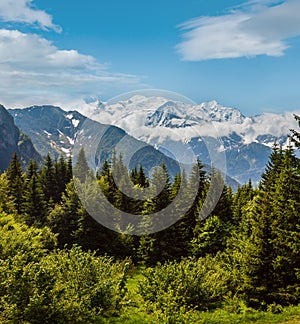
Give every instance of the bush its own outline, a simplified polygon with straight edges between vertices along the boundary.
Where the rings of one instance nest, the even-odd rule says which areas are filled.
[[[78,247],[74,247],[68,251],[59,250],[52,252],[38,260],[29,261],[28,256],[21,251],[13,256],[0,261],[0,323],[9,323],[25,322],[34,323],[89,323],[98,322],[102,316],[117,314],[122,305],[122,300],[126,291],[126,262],[115,262],[109,257],[96,257],[94,253],[84,252]]]
[[[139,291],[145,302],[147,303],[150,310],[162,310],[171,314],[177,311],[183,312],[192,309],[196,309],[201,310],[216,307],[225,300],[229,293],[230,272],[223,267],[213,258],[208,256],[199,260],[191,259],[187,259],[180,262],[171,262],[163,265],[159,264],[155,267],[145,269],[143,273],[144,278],[139,282]]]
[[[126,292],[126,272],[128,265],[127,261],[121,262],[113,262],[113,258],[103,257],[96,257],[94,253],[81,251],[80,247],[74,247],[68,251],[58,251],[44,258],[41,263],[43,267],[47,268],[56,279],[53,290],[55,308],[60,310],[60,318],[63,318],[65,322],[79,323],[91,321],[101,315],[108,315],[117,314],[122,305],[122,300]]]

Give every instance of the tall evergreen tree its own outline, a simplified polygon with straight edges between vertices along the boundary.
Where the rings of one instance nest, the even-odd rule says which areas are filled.
[[[36,160],[30,160],[29,163],[26,174],[27,175],[27,179],[31,179],[34,175],[37,176],[38,166],[38,164]]]
[[[77,194],[75,188],[74,183],[72,180],[67,186],[65,191],[62,195],[62,199],[60,204],[57,204],[51,212],[48,217],[48,223],[50,227],[53,232],[58,234],[58,245],[62,248],[66,245],[71,246],[76,243],[74,235],[78,227],[78,211],[80,207],[80,202]]]
[[[70,182],[71,178],[70,178],[68,170],[68,166],[63,156],[60,156],[59,160],[54,163],[54,172],[56,187],[57,191],[55,197],[55,202],[58,202],[61,198],[62,193],[63,193],[66,188],[66,185]]]
[[[282,147],[280,147],[275,143],[273,147],[273,149],[268,162],[262,175],[262,179],[259,185],[259,188],[265,191],[267,191],[271,189],[271,188],[274,184],[281,170],[283,158],[283,152]]]
[[[9,185],[9,194],[12,198],[17,212],[18,213],[20,214],[22,209],[23,196],[24,184],[25,184],[24,180],[24,176],[22,170],[21,164],[16,153],[14,153],[14,154],[7,171],[7,177]]]
[[[232,210],[233,222],[236,227],[242,226],[241,225],[245,214],[245,210],[248,204],[253,200],[255,193],[254,189],[253,188],[251,180],[248,180],[250,181],[246,184],[245,184],[240,187],[238,187],[237,192],[233,195]]]
[[[278,302],[287,304],[292,303],[297,303],[300,296],[300,292],[297,293],[300,283],[300,278],[298,274],[300,267],[300,177],[300,168],[299,160],[296,159],[292,149],[288,148],[285,152],[283,162],[284,167],[276,181],[275,186],[275,190],[272,194],[273,204],[273,209],[271,215],[273,221],[271,227],[273,234],[273,238],[272,242],[275,253],[275,259],[273,260],[274,276],[275,276],[273,286],[274,294],[274,298]]]
[[[22,204],[22,212],[24,215],[27,224],[30,225],[41,226],[45,224],[46,211],[43,191],[37,174],[36,172],[31,175],[31,178],[28,178],[24,192],[24,200]]]
[[[76,163],[73,169],[73,175],[77,178],[82,182],[85,182],[87,176],[89,172],[89,168],[85,153],[84,148],[81,148],[78,154]]]
[[[57,189],[55,178],[53,161],[49,153],[48,153],[45,160],[44,165],[40,172],[41,182],[44,195],[46,202],[52,205],[53,201],[57,200],[56,199]]]
[[[246,296],[250,304],[257,306],[263,303],[269,304],[274,302],[284,304],[297,302],[296,292],[296,288],[299,283],[299,277],[296,275],[300,265],[300,255],[299,250],[300,239],[299,216],[300,212],[299,207],[299,192],[300,188],[299,177],[299,166],[291,148],[280,154],[280,164],[273,163],[273,167],[269,169],[268,177],[262,180],[263,184],[256,197],[254,198],[253,205],[248,215],[249,231],[249,238],[243,237],[241,239],[246,240],[246,244],[240,244],[245,248],[242,252],[244,257],[243,265],[246,276],[245,287]],[[273,154],[269,159],[275,159]],[[276,179],[273,174],[277,175]]]

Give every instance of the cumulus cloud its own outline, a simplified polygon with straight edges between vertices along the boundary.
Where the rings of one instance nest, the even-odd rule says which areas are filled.
[[[31,0],[0,0],[0,20],[7,22],[17,22],[29,24],[34,24],[39,26],[44,29],[51,29],[60,32],[61,28],[53,23],[53,19],[51,15],[47,14],[45,11],[39,10],[35,8]]]
[[[300,0],[273,1],[275,0],[256,0],[247,2],[244,6],[235,8],[224,15],[218,16],[204,16],[193,19],[180,25],[180,28],[184,31],[183,35],[183,39],[176,47],[183,60],[190,61],[199,61],[203,60],[245,57],[251,57],[260,55],[277,56],[282,56],[289,45],[287,40],[300,35]]]
[[[101,64],[93,57],[88,55],[84,55],[75,50],[65,50],[57,48],[51,42],[40,36],[35,34],[26,34],[16,30],[12,30],[0,29],[0,63],[1,93],[0,102],[9,107],[14,107],[35,104],[43,104],[47,103],[65,105],[69,108],[74,104],[79,102],[82,98],[99,96],[105,94],[111,95],[140,87],[140,82],[139,78],[133,75],[114,73],[110,72],[107,65]]]

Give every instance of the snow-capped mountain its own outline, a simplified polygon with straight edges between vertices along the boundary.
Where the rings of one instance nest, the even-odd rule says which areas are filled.
[[[29,135],[35,147],[42,156],[46,156],[49,152],[52,157],[62,155],[66,156],[74,154],[74,148],[77,142],[77,151],[82,144],[87,153],[92,151],[94,154],[87,155],[90,166],[96,169],[100,169],[104,161],[111,159],[114,151],[122,154],[123,160],[130,169],[140,165],[144,167],[145,173],[149,175],[154,166],[161,165],[163,161],[173,177],[179,173],[179,167],[177,161],[165,155],[160,151],[145,143],[126,134],[126,132],[118,127],[103,124],[89,119],[76,111],[65,111],[59,107],[51,106],[34,106],[29,108],[19,109],[10,109],[8,115],[22,131]],[[98,141],[93,141],[98,134],[102,134]],[[237,185],[232,179],[228,179],[233,185]],[[118,150],[118,143],[123,143]],[[82,138],[78,145],[78,138]],[[133,148],[135,153],[131,155]]]
[[[48,152],[53,156],[57,156],[61,154],[70,155],[74,144],[75,135],[76,133],[84,122],[86,118],[77,111],[71,111],[67,112],[58,107],[50,106],[33,106],[25,109],[10,109],[9,112],[13,117],[16,124],[24,133],[28,134],[37,150],[42,156],[46,156]]]
[[[225,152],[227,165],[227,174],[242,183],[246,182],[251,178],[254,182],[258,182],[266,164],[274,142],[284,146],[288,146],[288,139],[289,129],[297,126],[292,113],[281,115],[268,113],[252,117],[246,117],[237,109],[223,106],[215,101],[206,102],[196,105],[186,102],[182,102],[162,97],[136,95],[124,101],[109,103],[97,101],[82,108],[89,117],[103,123],[119,126],[131,135],[160,149],[164,153],[169,151],[171,156],[179,158],[183,151],[183,145],[188,146],[203,162],[208,164],[212,163],[210,156],[212,152],[208,152],[206,145],[209,138],[217,138],[219,145],[214,149]]]

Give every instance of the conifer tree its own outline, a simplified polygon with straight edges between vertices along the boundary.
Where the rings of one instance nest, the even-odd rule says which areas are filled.
[[[79,217],[78,215],[78,211],[80,207],[80,202],[77,194],[75,188],[74,183],[72,180],[66,187],[65,191],[62,195],[62,199],[60,204],[57,204],[51,212],[48,217],[48,223],[50,227],[53,232],[58,234],[58,245],[62,248],[66,245],[71,246],[76,243],[74,235],[78,227],[78,221]]]
[[[52,205],[52,202],[56,200],[57,187],[56,184],[54,171],[54,167],[52,159],[49,153],[48,153],[46,157],[46,159],[44,163],[44,167],[42,168],[40,173],[41,179],[42,187],[44,194],[45,199],[48,204]]]
[[[140,187],[144,188],[149,187],[149,182],[146,176],[143,168],[142,165],[140,165],[139,170],[137,174],[137,183]]]
[[[300,162],[296,159],[292,149],[288,148],[284,153],[283,163],[284,167],[276,180],[274,193],[272,193],[273,205],[273,209],[271,215],[273,221],[271,227],[273,234],[272,244],[274,249],[275,259],[273,260],[274,276],[275,276],[273,285],[274,295],[277,302],[287,304],[292,303],[296,303],[300,295],[297,291],[300,283],[300,279],[297,273],[300,266],[300,176]]]
[[[7,178],[9,186],[9,196],[11,196],[14,202],[15,207],[18,214],[20,214],[22,209],[23,196],[24,184],[24,176],[22,170],[21,164],[16,153],[14,153],[14,154],[7,171]]]
[[[35,174],[37,177],[38,165],[38,164],[36,160],[30,160],[29,163],[26,174],[28,180],[29,179],[31,179]]]
[[[0,213],[3,211],[7,213],[11,213],[11,214],[15,213],[15,206],[13,197],[11,196],[9,192],[10,190],[9,185],[9,181],[8,181],[6,172],[1,174],[0,175]]]
[[[274,273],[272,264],[275,257],[272,241],[273,235],[271,228],[272,221],[271,217],[272,209],[272,203],[270,196],[266,195],[263,191],[259,191],[258,195],[254,199],[253,204],[247,216],[247,221],[249,225],[249,237],[241,235],[240,238],[243,243],[241,243],[243,259],[242,264],[242,268],[246,278],[244,287],[245,297],[250,306],[261,307],[264,303],[271,304],[273,301],[271,297],[271,293],[274,281]]]
[[[55,195],[55,202],[56,202],[60,201],[62,193],[63,193],[65,189],[67,184],[69,183],[71,179],[69,175],[68,168],[68,166],[63,156],[60,156],[59,160],[54,163],[54,172],[56,187],[57,191]]]
[[[81,148],[78,154],[76,163],[73,170],[73,175],[77,178],[82,182],[85,182],[87,176],[89,172],[89,168],[85,153],[84,148]]]
[[[259,185],[259,188],[265,191],[271,190],[271,188],[276,180],[281,170],[283,158],[283,152],[282,147],[280,147],[275,143],[273,147],[273,149],[268,162],[265,168],[265,170],[261,177],[262,179]]]
[[[245,248],[242,252],[244,257],[243,264],[244,272],[246,276],[245,286],[244,286],[247,299],[250,305],[259,306],[263,303],[270,304],[275,302],[282,304],[296,303],[297,299],[297,285],[299,285],[299,277],[297,277],[297,272],[299,268],[300,255],[299,251],[300,245],[299,210],[299,160],[295,159],[292,149],[288,148],[285,152],[280,152],[280,164],[274,163],[274,154],[270,157],[272,166],[268,170],[267,176],[263,180],[257,195],[254,199],[251,209],[248,215],[249,231],[249,238],[243,237],[240,239],[246,240],[246,244],[241,244]]]
[[[67,172],[66,183],[68,183],[72,180],[73,176],[73,173],[72,168],[73,170],[72,163],[72,158],[70,155],[67,162]]]
[[[232,199],[231,188],[230,188],[225,185],[224,186],[221,195],[213,211],[212,210],[212,214],[218,216],[221,221],[225,223],[228,222],[228,223],[232,223]]]
[[[27,181],[24,192],[24,200],[22,204],[22,212],[24,215],[27,224],[30,225],[41,226],[45,224],[45,220],[46,212],[44,196],[42,188],[36,171],[31,174],[31,177],[27,179]]]
[[[233,197],[232,208],[232,212],[233,222],[236,227],[242,226],[241,225],[244,218],[245,210],[246,206],[251,202],[255,194],[252,184],[251,179],[247,184],[245,184],[240,187],[238,187],[237,191],[234,195]]]

